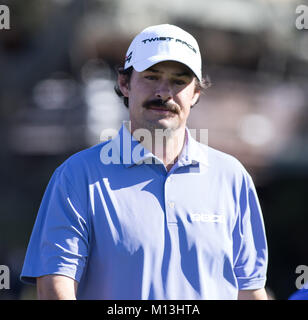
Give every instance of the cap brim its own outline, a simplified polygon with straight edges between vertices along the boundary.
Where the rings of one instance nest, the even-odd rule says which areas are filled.
[[[134,68],[137,72],[142,72],[154,65],[160,62],[167,61],[175,61],[183,64],[189,68],[196,76],[199,80],[200,81],[202,81],[202,78],[201,71],[198,71],[197,68],[191,65],[190,61],[185,61],[182,56],[178,58],[174,57],[159,55],[161,56],[153,56],[141,61],[136,62],[132,63],[132,64]]]

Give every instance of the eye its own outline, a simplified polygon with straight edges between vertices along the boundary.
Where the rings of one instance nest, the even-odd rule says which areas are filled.
[[[174,83],[177,85],[185,85],[186,83],[186,81],[180,79],[176,79],[175,81],[174,79]]]
[[[157,76],[151,75],[147,75],[146,74],[145,79],[152,80],[156,80],[159,78]]]

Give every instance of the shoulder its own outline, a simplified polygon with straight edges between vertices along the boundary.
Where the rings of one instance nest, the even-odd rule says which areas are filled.
[[[299,290],[292,294],[288,299],[289,300],[308,300],[308,289],[299,289]]]
[[[71,166],[75,167],[77,166],[86,165],[93,162],[97,163],[100,159],[100,152],[102,148],[105,144],[109,142],[110,141],[106,141],[106,142],[101,143],[88,148],[80,151],[70,156],[63,164],[65,166]]]
[[[76,180],[77,184],[79,178],[81,182],[86,176],[91,176],[101,168],[102,164],[100,160],[100,152],[102,148],[108,141],[107,141],[88,148],[80,151],[72,155],[65,160],[56,170],[57,174],[64,176],[71,180]]]
[[[201,147],[207,152],[208,164],[208,172],[213,179],[217,179],[224,184],[231,185],[234,191],[244,189],[254,188],[254,183],[252,178],[249,172],[244,166],[241,161],[232,155],[208,146]]]
[[[213,148],[208,146],[207,145],[208,159],[209,167],[215,170],[226,173],[227,174],[232,174],[247,175],[248,173],[244,166],[243,165],[238,159],[231,155]]]

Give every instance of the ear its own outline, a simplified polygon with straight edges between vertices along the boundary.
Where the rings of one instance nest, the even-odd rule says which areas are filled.
[[[118,80],[117,80],[119,88],[124,96],[124,97],[128,97],[129,89],[129,84],[128,77],[126,75],[120,74],[118,76]]]
[[[196,89],[193,94],[191,106],[194,106],[199,100],[201,92],[201,90],[197,89]]]

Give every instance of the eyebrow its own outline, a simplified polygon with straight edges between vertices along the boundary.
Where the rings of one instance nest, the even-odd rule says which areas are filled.
[[[172,74],[178,77],[186,77],[184,76],[188,77],[192,76],[192,72],[188,71],[190,70],[185,71],[187,70],[176,73],[174,73]],[[151,67],[149,68],[145,71],[149,71],[155,73],[162,73],[162,72],[158,70]]]

